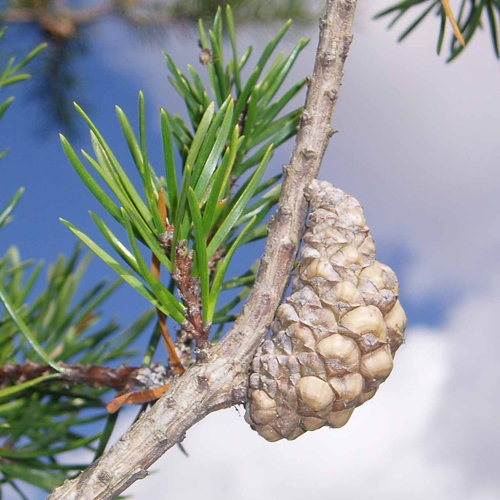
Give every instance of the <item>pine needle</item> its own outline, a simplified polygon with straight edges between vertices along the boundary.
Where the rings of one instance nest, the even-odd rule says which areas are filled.
[[[122,405],[127,404],[139,404],[151,402],[156,400],[169,389],[172,384],[169,383],[165,385],[151,390],[140,391],[136,392],[130,392],[119,396],[113,399],[106,407],[109,413],[115,413]]]
[[[446,15],[450,21],[456,38],[460,42],[463,47],[465,47],[465,41],[461,33],[455,18],[448,0],[441,0],[442,5]]]

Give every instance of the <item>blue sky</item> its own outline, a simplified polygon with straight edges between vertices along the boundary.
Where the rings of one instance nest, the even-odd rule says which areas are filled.
[[[347,426],[341,430],[312,432],[292,443],[269,444],[250,431],[234,409],[213,414],[189,432],[185,444],[190,454],[189,460],[173,449],[153,468],[160,472],[132,487],[135,498],[165,498],[252,499],[256,497],[298,499],[308,496],[389,499],[494,500],[500,491],[495,465],[500,462],[500,441],[497,425],[500,408],[496,394],[500,377],[495,353],[499,351],[497,312],[500,299],[498,254],[500,241],[497,215],[500,211],[498,125],[500,118],[500,66],[493,56],[488,33],[479,33],[461,57],[450,66],[435,54],[438,20],[430,20],[399,46],[395,41],[403,26],[387,33],[384,21],[372,22],[372,15],[393,2],[385,0],[360,1],[352,46],[333,126],[341,131],[332,140],[320,176],[360,199],[378,248],[378,258],[397,270],[401,284],[401,300],[409,315],[408,343],[398,353],[393,374],[374,399],[357,411]],[[5,199],[21,185],[27,189],[12,224],[1,233],[0,250],[15,242],[24,256],[52,261],[58,252],[69,253],[76,240],[57,220],[62,216],[98,239],[87,210],[99,208],[64,158],[56,133],[43,142],[27,135],[41,118],[35,105],[20,92],[15,107],[2,121],[2,144],[12,148],[2,165],[0,199]],[[161,49],[168,50],[181,65],[198,64],[197,35],[186,26],[176,28],[157,44],[141,44],[117,23],[102,23],[91,33],[92,50],[77,63],[83,77],[82,90],[92,117],[122,159],[129,159],[115,116],[114,105],[119,104],[132,120],[136,113],[138,90],[146,92],[151,162],[160,168],[158,106],[181,113],[180,100],[169,85]],[[144,300],[124,287],[108,305],[107,314],[118,314],[124,325],[148,307]],[[315,25],[306,33],[291,32],[282,45],[287,50],[302,36],[313,37],[289,79],[290,83],[310,73],[317,39]],[[252,43],[259,52],[274,28],[246,26],[241,31],[240,47]],[[95,258],[86,279],[88,284],[112,272]],[[291,143],[275,154],[270,173],[276,173],[289,158]],[[233,270],[260,257],[256,247],[254,254],[239,258]],[[88,147],[87,137],[83,135],[80,146]],[[123,433],[127,424],[125,417],[120,428]],[[185,477],[199,478],[186,484]]]

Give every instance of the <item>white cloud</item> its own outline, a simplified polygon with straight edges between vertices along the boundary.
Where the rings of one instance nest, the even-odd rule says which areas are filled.
[[[483,489],[480,498],[487,498],[488,491],[500,492],[500,482],[498,476],[498,465],[500,461],[500,433],[498,429],[498,418],[500,414],[500,401],[498,397],[498,390],[500,383],[500,375],[498,355],[500,346],[498,331],[498,305],[500,301],[500,287],[496,284],[482,295],[474,296],[465,303],[458,306],[452,315],[444,333],[449,340],[449,356],[452,360],[450,375],[443,392],[436,414],[436,433],[440,435],[432,448],[432,457],[436,460],[446,460],[451,464],[462,468],[467,474],[470,488]]]

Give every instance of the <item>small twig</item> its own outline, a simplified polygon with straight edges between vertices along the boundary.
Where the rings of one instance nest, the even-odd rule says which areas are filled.
[[[248,104],[242,111],[239,117],[237,122],[239,129],[239,136],[243,135],[244,130],[248,111]],[[235,104],[236,106],[236,102],[235,100]]]
[[[181,376],[185,371],[181,361],[176,351],[175,346],[169,333],[166,324],[166,317],[164,313],[157,308],[157,313],[159,325],[163,339],[166,345],[167,350],[172,368]],[[162,191],[160,188],[158,202],[158,209],[166,231],[168,231],[169,226],[167,218],[167,211]],[[154,278],[159,281],[160,279],[160,269],[161,269],[159,260],[156,255],[152,252],[152,259],[151,272]]]
[[[100,18],[112,14],[116,9],[113,5],[114,2],[105,2],[99,5],[85,9],[75,10],[71,9],[63,5],[57,5],[57,2],[50,1],[45,5],[30,8],[28,7],[17,8],[15,7],[7,9],[0,13],[0,18],[6,22],[37,22],[41,17],[49,15],[55,20],[59,19],[68,20],[76,24],[88,24],[95,21]]]
[[[32,23],[36,24],[56,41],[61,42],[73,38],[81,26],[88,25],[108,16],[116,15],[137,26],[158,26],[165,25],[173,20],[168,12],[160,13],[156,11],[152,13],[136,12],[134,8],[139,2],[120,2],[109,0],[93,6],[81,9],[70,8],[62,2],[55,0],[51,0],[42,3],[38,2],[32,7],[13,7],[0,11],[0,20],[9,23]]]
[[[154,389],[168,383],[171,376],[163,365],[153,364],[149,367],[125,367],[113,368],[93,365],[87,366],[76,364],[68,364],[60,363],[63,368],[57,381],[69,386],[82,385],[95,388],[109,388],[118,391],[137,391]],[[46,375],[59,373],[48,365],[35,363],[28,360],[23,365],[16,365],[8,363],[0,368],[0,387],[15,385]]]
[[[186,307],[185,315],[187,320],[182,326],[185,331],[195,339],[200,350],[205,350],[208,346],[209,329],[205,327],[202,314],[202,307],[200,285],[199,278],[192,277],[192,270],[194,258],[192,250],[186,250],[186,246],[184,242],[179,242],[176,247],[176,268],[172,276],[177,285],[179,291],[179,295]]]
[[[185,316],[187,321],[182,326],[183,331],[192,339],[196,340],[199,348],[203,350],[208,346],[208,339],[210,327],[206,328],[203,322],[201,296],[199,279],[195,279],[192,275],[193,260],[194,260],[192,251],[187,250],[185,242],[178,242],[175,253],[175,270],[172,274],[172,278],[176,284],[179,292],[179,295],[186,307]],[[159,237],[159,241],[166,255],[170,255],[172,246],[174,229],[168,222],[165,202],[163,196],[162,191],[160,188],[158,206],[161,218],[164,222],[165,232]],[[154,260],[155,257],[153,253],[153,264],[157,265],[159,274],[159,262]]]
[[[208,263],[209,274],[210,272],[211,276],[215,271],[217,267],[218,262],[226,255],[226,248],[222,246],[221,247],[217,249],[212,257]]]
[[[183,328],[179,328],[175,344],[180,357],[184,367],[187,369],[193,364],[195,363],[194,354],[194,340],[192,336]]]

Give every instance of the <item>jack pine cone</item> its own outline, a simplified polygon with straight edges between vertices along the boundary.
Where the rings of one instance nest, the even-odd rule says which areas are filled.
[[[394,354],[404,341],[406,317],[398,298],[398,283],[394,272],[387,266],[375,260],[375,246],[365,222],[362,208],[357,200],[325,181],[313,181],[305,193],[312,210],[292,285],[292,294],[278,309],[272,326],[273,336],[262,343],[253,360],[249,382],[249,396],[245,419],[260,435],[269,441],[276,441],[283,438],[293,440],[305,432],[326,426],[337,428],[346,424],[355,408],[373,397],[379,386],[392,372]]]

